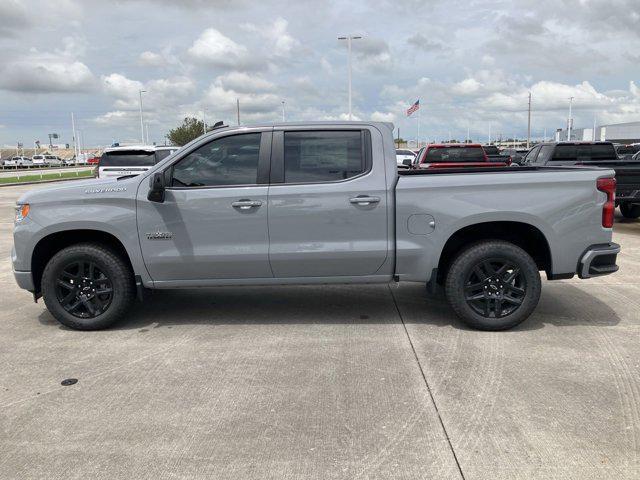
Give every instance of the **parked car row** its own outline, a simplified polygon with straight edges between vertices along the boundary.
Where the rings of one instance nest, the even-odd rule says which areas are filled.
[[[25,168],[36,167],[63,166],[69,166],[86,164],[88,162],[80,160],[77,163],[75,157],[68,159],[63,159],[57,156],[49,154],[36,154],[31,157],[18,155],[2,160],[1,165],[5,167]]]

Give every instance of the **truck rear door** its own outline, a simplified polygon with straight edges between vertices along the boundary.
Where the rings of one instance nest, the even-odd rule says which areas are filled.
[[[386,180],[381,136],[377,130],[364,127],[343,126],[329,129],[323,128],[303,129],[299,127],[275,128],[273,139],[270,188],[268,197],[269,253],[270,264],[275,277],[314,277],[363,276],[375,274],[386,261],[389,246]],[[372,133],[381,158],[373,162]]]

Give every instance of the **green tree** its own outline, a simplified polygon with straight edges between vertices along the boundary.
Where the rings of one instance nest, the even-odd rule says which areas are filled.
[[[174,145],[183,146],[203,134],[204,130],[204,122],[194,117],[186,117],[181,125],[169,131],[167,137]]]

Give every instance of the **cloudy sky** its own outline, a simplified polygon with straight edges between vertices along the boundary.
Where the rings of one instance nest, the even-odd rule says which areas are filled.
[[[528,91],[533,95],[532,136],[539,137],[565,125],[570,95],[574,97],[575,126],[591,126],[596,115],[599,124],[640,120],[640,2],[636,0],[367,0],[333,1],[167,0],[0,0],[0,145],[47,140],[47,133],[58,132],[66,143],[71,141],[70,112],[74,112],[86,146],[139,140],[138,90],[147,90],[143,98],[151,141],[162,142],[167,131],[189,114],[234,123],[236,98],[240,100],[242,124],[281,120],[281,101],[285,100],[287,120],[319,120],[347,118],[347,46],[335,37],[350,33],[364,36],[354,43],[354,114],[358,119],[394,121],[405,138],[416,138],[416,120],[403,115],[407,107],[419,97],[421,104],[421,139],[464,138],[469,127],[473,139],[486,140],[488,135],[526,135]]]

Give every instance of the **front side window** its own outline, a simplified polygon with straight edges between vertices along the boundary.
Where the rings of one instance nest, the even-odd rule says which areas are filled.
[[[252,133],[228,136],[216,139],[198,148],[176,163],[173,167],[171,186],[180,187],[223,186],[236,185],[252,185],[257,183],[258,163],[261,137],[261,133]]]
[[[524,158],[524,162],[527,163],[534,163],[536,160],[536,158],[541,147],[537,146],[528,152],[526,156]]]
[[[326,182],[342,180],[362,174],[365,170],[365,161],[363,135],[361,131],[307,131],[303,132],[284,132],[284,183],[309,183]]]

